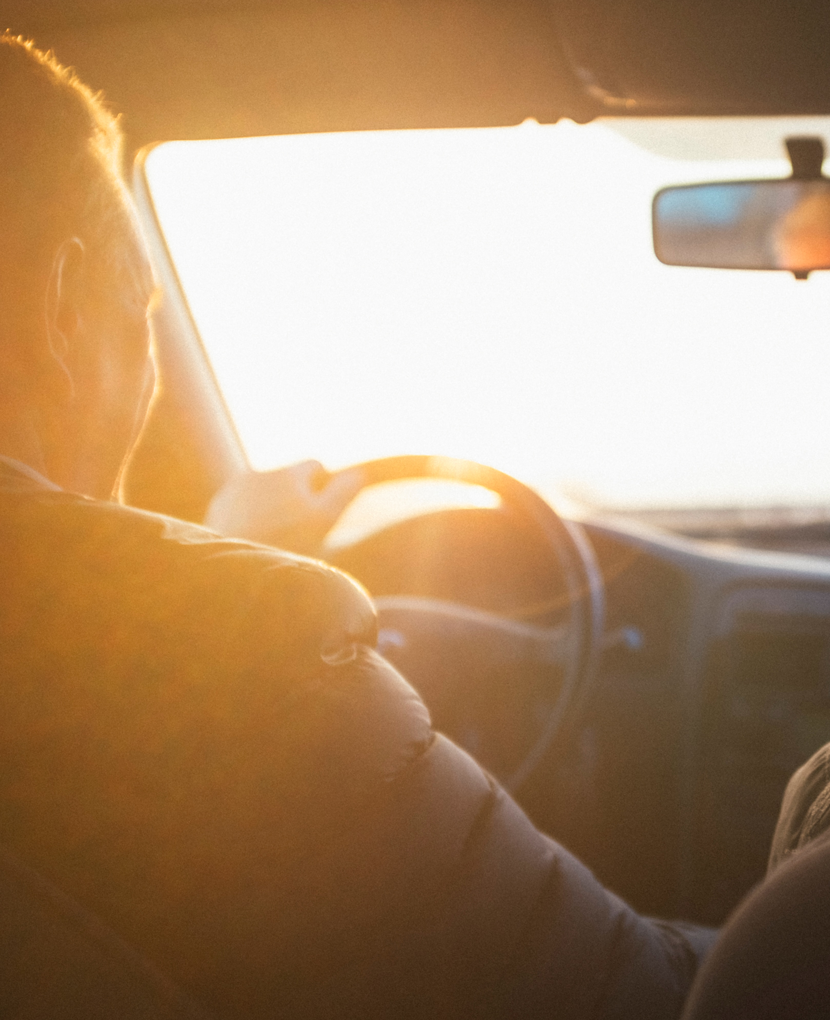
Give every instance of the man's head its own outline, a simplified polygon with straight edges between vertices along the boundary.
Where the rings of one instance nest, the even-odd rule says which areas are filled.
[[[25,461],[61,485],[102,497],[110,494],[145,413],[152,382],[146,313],[153,286],[152,275],[121,174],[121,135],[116,121],[97,97],[70,72],[29,44],[7,35],[0,38],[0,434],[0,452]]]

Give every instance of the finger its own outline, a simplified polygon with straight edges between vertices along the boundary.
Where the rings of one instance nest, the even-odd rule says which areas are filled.
[[[318,460],[305,460],[282,470],[289,471],[300,489],[316,493],[325,488],[331,475]]]
[[[308,482],[311,492],[320,493],[328,486],[332,476],[319,462],[313,462],[316,466],[314,471],[309,475]]]
[[[321,494],[323,503],[328,513],[339,514],[349,504],[365,485],[364,473],[358,468],[354,467],[330,475],[330,480]]]

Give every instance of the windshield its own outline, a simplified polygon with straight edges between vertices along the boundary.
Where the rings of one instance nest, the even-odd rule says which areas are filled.
[[[545,493],[607,508],[830,505],[830,273],[813,273],[805,283],[786,274],[664,267],[651,251],[650,208],[653,193],[663,185],[710,179],[787,176],[782,141],[787,134],[830,133],[830,120],[787,120],[685,120],[528,124],[504,129],[339,134],[166,144],[151,152],[146,168],[158,215],[211,361],[253,466],[264,469],[312,457],[332,468],[377,456],[424,452],[479,460],[513,474]]]

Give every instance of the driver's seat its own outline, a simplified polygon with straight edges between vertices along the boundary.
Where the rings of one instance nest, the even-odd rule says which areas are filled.
[[[694,983],[682,1020],[830,1020],[830,833],[802,849],[749,895],[730,919]]]

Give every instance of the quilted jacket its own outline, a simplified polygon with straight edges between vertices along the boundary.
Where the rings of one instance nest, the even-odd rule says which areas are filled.
[[[217,536],[181,522],[66,493],[5,464],[0,475],[0,529],[3,570],[0,617],[0,840],[208,1012],[223,1018],[432,1017],[666,1018],[678,1015],[697,964],[697,948],[679,928],[639,917],[551,838],[538,832],[515,803],[467,754],[431,728],[429,713],[413,689],[373,649],[376,624],[371,602],[355,582],[321,563]],[[71,994],[81,1016],[99,1015],[84,1003],[83,974],[76,969]]]

